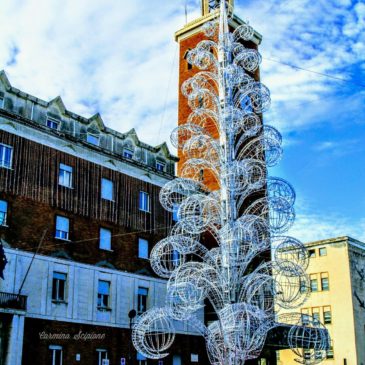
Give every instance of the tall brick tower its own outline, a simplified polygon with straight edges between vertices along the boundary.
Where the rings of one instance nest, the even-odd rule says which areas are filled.
[[[181,29],[175,33],[175,39],[179,44],[179,88],[178,111],[178,124],[182,125],[189,122],[188,118],[192,111],[189,105],[188,100],[181,91],[183,83],[201,70],[196,67],[191,65],[187,60],[188,52],[196,47],[198,43],[207,38],[203,28],[206,23],[216,18],[219,12],[220,0],[201,0],[201,16],[193,21],[189,22]],[[269,333],[268,339],[259,359],[249,360],[246,364],[253,365],[263,364],[272,365],[276,365],[276,351],[278,347],[278,342],[276,338]],[[218,189],[217,183],[215,178],[209,170],[201,170],[201,179],[206,187],[212,190]],[[257,49],[261,42],[262,37],[258,32],[254,31],[254,35],[251,41],[242,42],[245,48]],[[236,15],[230,16],[229,25],[232,31],[246,23]],[[207,300],[205,310],[205,320],[207,324],[208,322],[216,320],[214,311]],[[180,177],[185,162],[187,158],[183,153],[182,149],[178,149],[178,155],[179,159],[177,173]],[[210,126],[204,126],[212,136],[218,137],[219,133],[213,122]],[[214,244],[208,235],[202,235],[201,240],[205,246],[210,247]],[[259,69],[253,73],[248,74],[258,82],[260,78]],[[226,0],[229,5],[230,12],[234,13],[234,0]],[[270,260],[270,254],[265,252],[259,260]],[[258,195],[255,199],[261,198]]]
[[[187,62],[187,57],[188,51],[196,47],[198,43],[206,38],[202,28],[204,24],[214,19],[217,16],[220,0],[201,0],[201,17],[198,18],[188,23],[181,29],[175,33],[175,39],[179,44],[179,84],[178,119],[179,125],[186,123],[191,110],[188,104],[188,100],[184,96],[181,91],[181,87],[184,82],[198,72],[198,69]],[[246,48],[250,48],[257,49],[263,38],[256,30],[252,41],[243,43]],[[205,184],[213,190],[217,188],[215,181],[208,171],[202,171],[201,174]],[[234,14],[229,23],[232,30],[245,23],[245,22]],[[178,151],[179,160],[177,173],[179,177],[183,165],[186,159],[183,155],[181,150]],[[234,10],[234,0],[226,0],[232,12]],[[209,133],[216,137],[218,133],[213,126]],[[251,75],[257,80],[259,80],[259,71]]]

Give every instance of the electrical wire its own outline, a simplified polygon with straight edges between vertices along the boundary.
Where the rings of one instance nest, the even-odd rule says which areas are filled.
[[[284,62],[280,60],[266,57],[263,57],[263,59],[276,63],[281,64],[288,67],[299,70],[318,75],[324,77],[330,78],[330,79],[346,83],[348,83],[359,86],[360,87],[365,88],[365,84],[360,83],[353,80],[350,80],[320,72],[313,70],[308,69]]]

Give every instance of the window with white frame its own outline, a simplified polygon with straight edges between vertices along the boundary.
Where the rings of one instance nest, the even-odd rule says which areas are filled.
[[[104,228],[103,229],[101,226],[100,231],[99,248],[105,250],[111,250],[111,240],[112,234],[111,230]]]
[[[60,122],[56,120],[52,119],[47,119],[47,127],[51,129],[58,130],[59,128]]]
[[[87,142],[94,145],[99,146],[100,142],[100,138],[99,136],[94,134],[88,133],[87,136]]]
[[[138,287],[137,306],[137,312],[139,315],[145,312],[146,312],[147,308],[148,288],[142,287]]]
[[[166,164],[160,161],[156,161],[156,169],[159,171],[164,172],[165,170]]]
[[[106,349],[96,349],[97,357],[97,364],[100,365],[104,365],[103,362],[103,360],[108,360],[108,353]]]
[[[73,168],[70,166],[60,163],[59,168],[59,185],[70,188],[72,187],[72,180]]]
[[[108,309],[110,304],[110,282],[108,281],[103,280],[99,280],[98,285],[98,296],[97,305],[98,309]]]
[[[7,224],[7,215],[8,205],[7,201],[3,200],[0,200],[0,226],[6,226]]]
[[[148,240],[141,238],[139,238],[138,241],[138,256],[139,258],[148,259],[149,257],[149,245]]]
[[[55,238],[65,240],[69,240],[69,219],[65,217],[56,215],[56,227]]]
[[[51,346],[50,344],[49,349],[51,352],[51,365],[62,365],[63,363],[63,353],[62,346],[52,345]]]
[[[53,272],[52,294],[52,300],[57,301],[64,301],[65,299],[65,295],[66,283],[67,275],[64,273],[57,272]]]
[[[139,196],[139,209],[146,212],[150,212],[150,198],[149,194],[143,191],[140,191]]]
[[[102,178],[101,181],[101,198],[107,200],[113,201],[114,199],[114,186],[113,181],[110,180],[105,178]]]
[[[0,167],[9,168],[9,170],[12,166],[12,161],[13,147],[4,144],[0,144]]]
[[[134,154],[132,149],[125,148],[123,151],[123,157],[130,159],[134,158],[133,157],[133,153]]]

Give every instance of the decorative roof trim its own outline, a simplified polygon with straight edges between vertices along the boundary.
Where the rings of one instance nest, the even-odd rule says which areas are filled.
[[[67,109],[61,97],[59,96],[47,102],[22,91],[12,86],[4,70],[0,70],[0,82],[5,86],[6,90],[10,93],[31,101],[43,107],[48,108],[49,106],[54,104],[58,106],[63,115],[68,116],[72,119],[79,121],[87,126],[91,123],[96,122],[100,130],[107,134],[109,134],[121,139],[125,139],[128,135],[132,137],[138,147],[146,149],[152,152],[156,152],[160,150],[161,144],[157,146],[152,146],[140,141],[135,129],[133,128],[129,131],[125,133],[122,133],[106,126],[99,112],[90,118],[86,118],[72,112]],[[166,143],[162,143],[166,145],[166,154],[169,159],[175,162],[179,160],[177,156],[171,154]]]
[[[185,39],[194,34],[198,33],[202,31],[202,27],[205,23],[210,21],[217,17],[219,10],[217,11],[198,18],[188,23],[181,29],[175,32],[175,41],[179,42],[184,39]],[[230,20],[229,25],[233,27],[234,29],[241,25],[246,24],[242,19],[235,15],[234,15],[232,19]],[[262,35],[255,30],[252,42],[257,45],[261,44],[262,39]]]

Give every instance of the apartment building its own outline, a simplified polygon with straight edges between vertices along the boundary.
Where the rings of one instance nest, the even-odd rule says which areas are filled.
[[[355,239],[345,236],[313,242],[307,244],[310,259],[307,271],[310,281],[310,288],[311,294],[300,310],[303,324],[312,316],[325,325],[329,332],[331,339],[331,348],[327,351],[326,358],[322,363],[326,365],[365,365],[365,244]],[[279,360],[278,364],[285,365],[294,364],[294,355],[291,351],[285,350],[278,353]]]

